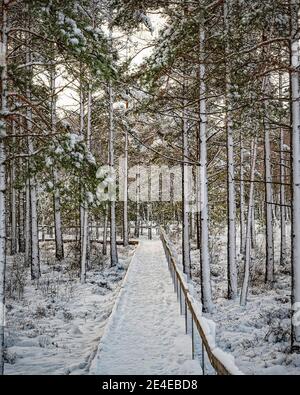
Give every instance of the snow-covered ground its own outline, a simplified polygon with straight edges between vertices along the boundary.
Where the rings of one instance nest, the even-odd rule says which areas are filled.
[[[275,230],[275,238],[276,282],[273,289],[268,288],[264,283],[264,238],[263,229],[257,228],[257,238],[256,254],[252,269],[254,274],[251,278],[247,307],[241,307],[238,300],[229,302],[226,298],[227,286],[226,269],[226,233],[216,233],[211,244],[211,259],[212,287],[215,306],[215,313],[204,315],[216,322],[216,338],[218,346],[235,357],[236,364],[245,374],[300,374],[300,354],[290,354],[290,342],[291,320],[290,310],[291,278],[289,263],[285,268],[281,268],[278,263],[279,259],[279,242],[280,232],[278,226]],[[200,263],[199,251],[195,249],[195,243],[192,243],[192,251],[193,281],[200,302]],[[181,244],[174,231],[172,238],[180,259]],[[238,253],[239,269],[239,281],[241,286],[242,272],[242,263]]]
[[[131,263],[124,286],[100,343],[98,353],[92,364],[91,374],[146,374],[151,375],[158,374],[201,374],[201,369],[198,361],[192,359],[192,346],[191,337],[185,334],[185,320],[180,314],[180,309],[172,282],[161,241],[158,239],[151,241],[142,240]]]
[[[8,295],[7,302],[6,355],[5,374],[87,374],[91,362],[94,356],[108,319],[111,313],[123,279],[135,248],[130,246],[128,248],[118,247],[120,262],[118,266],[110,269],[108,260],[101,256],[100,247],[93,246],[91,271],[87,271],[87,284],[81,285],[78,278],[78,266],[74,265],[74,245],[66,243],[67,256],[63,264],[55,264],[53,245],[45,242],[42,246],[42,277],[39,284],[32,284],[29,278],[29,269],[24,267],[21,257],[14,261],[10,256],[8,265],[7,288]]]

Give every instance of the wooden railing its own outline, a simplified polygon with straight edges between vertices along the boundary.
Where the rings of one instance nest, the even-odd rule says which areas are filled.
[[[201,344],[201,355],[200,355],[202,370],[203,374],[207,374],[209,370],[208,362],[215,373],[219,375],[236,375],[243,374],[236,366],[234,363],[234,358],[215,346],[214,339],[209,339],[209,335],[207,333],[207,320],[199,312],[194,300],[190,294],[186,281],[182,272],[179,268],[170,246],[171,245],[166,235],[165,231],[161,227],[160,231],[160,235],[171,274],[174,285],[174,289],[177,294],[178,299],[180,303],[180,308],[181,314],[184,314],[185,320],[186,333],[190,332],[192,339],[192,357],[194,360],[197,356],[195,350],[195,330],[197,331]],[[190,331],[188,332],[188,326],[190,326]]]
[[[80,226],[63,226],[62,231],[64,238],[65,242],[78,240],[80,237]],[[39,226],[39,241],[51,241],[55,240],[55,229],[54,225],[46,225],[42,226]],[[104,230],[103,226],[99,225],[90,225],[89,227],[90,241],[101,241],[101,236],[103,236]],[[159,225],[148,226],[141,224],[139,227],[139,234],[143,237],[143,230],[147,230],[151,229],[151,234],[155,234],[159,235]],[[136,227],[133,225],[128,225],[129,237],[135,238],[135,233]],[[117,227],[117,234],[121,236],[123,229],[122,227]],[[108,225],[107,232],[107,237],[109,241],[110,230]],[[146,232],[144,236],[147,236]]]

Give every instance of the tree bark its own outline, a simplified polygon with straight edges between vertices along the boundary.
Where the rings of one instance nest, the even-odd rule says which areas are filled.
[[[64,260],[64,248],[62,231],[61,216],[61,204],[60,193],[58,185],[58,174],[55,168],[53,171],[53,186],[54,190],[53,195],[53,200],[55,232],[56,257],[58,261]],[[56,69],[54,63],[51,69],[51,73],[50,77],[51,83],[51,121],[52,133],[56,133],[56,99],[57,101],[56,94]]]
[[[286,178],[285,163],[286,165],[285,158],[285,132],[282,126],[280,129],[280,187],[280,225],[281,231],[280,254],[280,265],[285,267],[287,258],[286,255],[286,197],[285,186]],[[282,75],[280,72],[279,77],[279,97],[282,98]]]
[[[207,125],[206,102],[206,76],[205,55],[205,32],[201,28],[199,33],[200,53],[200,112],[199,116],[200,120],[199,134],[200,140],[200,184],[200,199],[199,197],[200,205],[201,241],[200,253],[201,269],[201,291],[202,307],[204,312],[211,312],[213,308],[211,289],[210,260],[209,251],[209,240],[208,217],[208,190],[207,167]]]
[[[264,154],[265,174],[265,203],[266,237],[266,265],[265,282],[272,285],[274,281],[274,252],[273,229],[273,211],[272,207],[273,199],[272,176],[271,169],[271,157],[270,134],[270,129],[269,125],[265,120],[264,133],[264,148],[265,156]]]
[[[254,184],[256,164],[257,150],[257,137],[252,144],[252,159],[250,181],[250,186],[248,208],[246,233],[245,257],[244,260],[244,274],[242,287],[240,301],[241,306],[245,306],[247,302],[247,298],[249,285],[250,271],[251,249],[251,231],[252,215],[252,211],[254,208]]]
[[[103,227],[103,240],[102,253],[105,257],[107,254],[107,237],[108,219],[108,205],[106,205],[105,210],[104,220]]]
[[[125,144],[124,155],[125,153],[124,162],[124,170],[123,168],[124,174],[124,193],[123,212],[123,245],[124,247],[128,246],[128,241],[129,243],[128,236],[128,185],[128,133],[126,128],[125,133]]]
[[[183,177],[182,178],[182,259],[183,271],[187,276],[188,282],[191,278],[191,268],[190,245],[190,234],[189,211],[189,193],[191,186],[189,183],[189,165],[187,162],[189,156],[188,137],[188,130],[187,107],[187,101],[185,97],[186,93],[186,81],[184,81],[183,94],[184,99],[183,106],[182,129],[182,153],[183,157],[182,172]]]
[[[5,2],[2,1],[2,49],[3,64],[1,64],[1,118],[0,129],[1,133],[0,142],[0,375],[4,375],[4,341],[5,319],[5,285],[6,263],[6,145],[3,137],[7,134],[7,129],[6,118],[2,116],[7,113],[7,92],[8,88],[7,83],[7,59],[8,39],[7,10]]]
[[[231,90],[231,81],[230,72],[228,68],[228,64],[226,64],[226,120],[225,120],[227,136],[227,219],[228,223],[227,228],[227,262],[228,270],[227,268],[228,286],[228,299],[235,299],[237,296],[237,278],[236,255],[236,211],[235,188],[235,183],[234,146],[233,128],[232,113],[230,92]],[[225,57],[229,50],[228,40],[229,28],[229,0],[224,0],[224,15],[225,33],[227,36],[226,40]]]
[[[11,163],[10,185],[11,191],[11,255],[15,255],[18,251],[18,240],[17,219],[17,192],[15,188],[16,168],[15,163],[15,159],[13,159]],[[14,136],[15,132],[15,123],[16,122],[12,121],[12,133]],[[14,137],[13,140],[14,145],[16,144],[16,140]]]
[[[31,278],[33,280],[38,280],[41,274],[40,269],[39,244],[38,223],[38,204],[36,184],[36,178],[34,174],[31,173],[34,171],[30,162],[34,152],[34,146],[32,137],[30,135],[32,131],[32,110],[29,106],[27,109],[27,131],[28,135],[27,140],[28,145],[29,163],[29,188],[30,210],[30,229],[31,237],[30,256]],[[28,64],[27,69],[30,76],[30,81],[32,81],[32,66],[30,66],[32,60],[32,56],[30,46],[30,42],[27,42],[28,47],[26,51],[26,63]],[[28,100],[31,100],[31,89],[28,83],[26,90],[26,95]]]
[[[300,220],[299,222],[300,214],[300,147],[299,133],[300,127],[300,110],[299,71],[300,64],[299,57],[299,25],[298,21],[299,15],[299,1],[295,0],[291,0],[291,76],[292,113],[292,175],[292,307],[293,311],[292,318],[292,333],[291,342],[293,351],[300,352]]]
[[[114,198],[112,196],[110,203],[110,250],[111,266],[116,266],[118,262],[117,246],[116,241],[116,203]],[[114,121],[113,98],[113,90],[111,80],[109,83],[109,165],[111,169],[114,169],[114,140],[115,136],[114,129]]]
[[[242,134],[240,134],[240,251],[241,255],[244,255],[245,251],[245,197],[244,178],[244,150],[242,138]]]

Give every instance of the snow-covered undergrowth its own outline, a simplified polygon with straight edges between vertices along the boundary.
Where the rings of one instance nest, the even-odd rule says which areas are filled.
[[[211,245],[211,265],[212,287],[215,309],[214,314],[205,314],[206,317],[212,319],[216,324],[216,337],[217,345],[223,350],[233,355],[237,366],[246,374],[300,374],[300,354],[290,353],[291,311],[290,297],[291,293],[291,277],[289,261],[285,268],[278,265],[280,230],[277,228],[275,234],[276,281],[272,290],[264,284],[264,235],[257,228],[257,236],[256,255],[252,262],[252,272],[247,307],[240,307],[239,300],[233,301],[226,300],[227,287],[226,268],[227,263],[226,240],[226,234],[214,235]],[[191,253],[194,289],[200,302],[200,261],[199,252],[192,241],[192,249]],[[172,237],[180,261],[181,245],[180,240]],[[241,286],[242,276],[242,261],[238,253],[239,269],[239,286]]]
[[[110,315],[121,284],[134,251],[134,247],[123,248],[119,246],[119,265],[113,268],[109,268],[109,260],[103,257],[99,251],[100,247],[93,246],[93,250],[91,254],[91,268],[88,272],[86,284],[82,285],[79,281],[78,270],[74,257],[75,249],[73,244],[66,244],[67,256],[64,262],[59,264],[55,262],[53,247],[50,243],[46,243],[42,246],[42,276],[38,284],[30,282],[29,269],[25,268],[21,255],[14,259],[8,258],[6,333],[6,355],[5,374],[86,374],[90,363],[93,358],[106,323]]]

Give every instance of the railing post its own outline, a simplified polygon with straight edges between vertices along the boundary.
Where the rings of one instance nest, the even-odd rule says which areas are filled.
[[[187,315],[187,307],[186,298],[184,302],[185,310],[185,324],[186,334],[188,334],[188,330]]]
[[[205,349],[203,341],[202,342],[202,356],[201,360],[202,359],[201,363],[202,367],[202,374],[205,375]]]
[[[180,312],[181,316],[183,314],[182,307],[182,291],[180,283],[179,286],[179,298],[180,308]]]
[[[192,345],[192,358],[194,361],[195,357],[195,351],[194,336],[194,323],[193,316],[191,313],[191,329]]]

